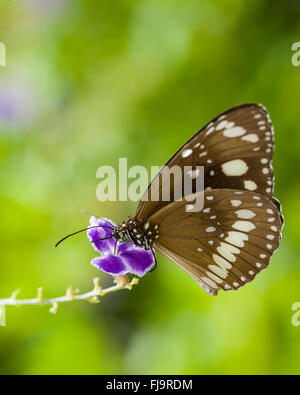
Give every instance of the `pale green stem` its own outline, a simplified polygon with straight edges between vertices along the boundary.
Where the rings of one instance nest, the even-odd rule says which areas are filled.
[[[138,278],[133,278],[130,283],[127,276],[115,276],[115,285],[103,290],[99,284],[99,279],[97,278],[93,279],[94,285],[93,290],[82,294],[78,294],[73,291],[71,287],[68,288],[66,294],[63,296],[53,298],[43,299],[43,289],[39,287],[36,298],[28,299],[18,299],[17,295],[19,291],[15,291],[10,298],[0,299],[0,326],[5,324],[5,306],[40,305],[38,306],[46,305],[50,305],[53,307],[50,310],[51,313],[56,313],[57,309],[59,303],[64,303],[68,302],[84,300],[88,301],[92,303],[98,303],[100,297],[110,293],[118,291],[122,289],[131,289],[134,284],[135,286],[138,282]]]

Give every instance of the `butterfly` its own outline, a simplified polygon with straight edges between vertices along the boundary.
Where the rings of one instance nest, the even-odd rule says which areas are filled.
[[[274,180],[272,162],[274,147],[272,123],[266,109],[261,105],[249,103],[241,105],[228,110],[212,120],[184,144],[171,158],[155,177],[142,198],[135,214],[113,229],[112,236],[121,241],[128,240],[138,246],[160,252],[192,276],[209,295],[217,295],[219,290],[236,290],[253,280],[257,274],[267,267],[274,251],[278,248],[284,221],[280,202],[273,196]],[[183,177],[187,166],[193,169],[204,165],[204,187],[200,191],[194,181],[191,195],[185,196]],[[178,166],[182,171],[182,178],[178,187],[178,178],[170,183],[171,191],[169,200],[148,198],[153,194],[161,197],[164,184],[164,169]],[[201,196],[204,202],[203,210],[194,212],[185,209],[192,197],[196,198]],[[175,200],[175,190],[182,187],[182,199]],[[190,174],[192,178],[196,178],[197,174],[194,169]]]
[[[186,166],[204,166],[204,191],[193,190],[193,195],[204,194],[204,208],[199,212],[187,212],[185,208],[188,201],[186,195],[182,200],[172,201],[174,186],[173,182],[170,201],[146,199],[153,191],[161,191],[163,186],[162,169],[154,179],[139,204],[135,215],[130,217],[115,229],[113,233],[117,238],[129,240],[138,246],[155,249],[167,257],[191,275],[208,294],[216,296],[219,290],[236,290],[253,280],[259,272],[266,268],[274,251],[278,248],[284,221],[280,202],[273,197],[274,180],[272,162],[274,147],[274,137],[273,128],[268,112],[262,105],[252,104],[243,104],[224,112],[206,125],[180,148],[167,163],[166,167],[179,166],[182,170]]]

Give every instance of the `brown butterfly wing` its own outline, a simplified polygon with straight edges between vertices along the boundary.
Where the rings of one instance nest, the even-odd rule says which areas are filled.
[[[273,171],[271,163],[273,152],[273,130],[270,118],[263,106],[255,104],[245,104],[229,110],[218,116],[197,133],[175,153],[166,165],[170,168],[176,165],[183,169],[184,166],[205,166],[204,174],[205,188],[221,188],[251,190],[271,198],[273,191]],[[161,194],[162,186],[162,175],[168,170],[164,167],[155,178],[148,188],[139,205],[136,216],[139,221],[144,220],[166,205],[175,200],[172,192],[169,201],[151,201],[146,199],[157,191]],[[171,191],[174,191],[177,186],[171,178]],[[194,181],[193,192],[197,192]]]
[[[275,204],[263,195],[248,191],[220,189],[204,191],[204,210],[200,212],[186,212],[186,200],[174,202],[164,207],[149,218],[150,224],[159,224],[159,237],[154,244],[154,248],[164,254],[194,277],[199,284],[210,294],[215,295],[219,289],[228,290],[235,290],[253,280],[259,272],[267,267],[273,253],[278,247],[281,236],[280,232],[282,225],[280,214]]]

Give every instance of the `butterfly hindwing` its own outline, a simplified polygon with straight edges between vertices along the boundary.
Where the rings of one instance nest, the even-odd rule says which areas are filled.
[[[273,128],[268,114],[263,106],[255,104],[245,104],[227,111],[214,119],[190,139],[187,143],[182,146],[166,164],[168,168],[179,166],[182,170],[186,166],[191,166],[194,170],[195,166],[204,166],[204,182],[205,188],[217,188],[236,189],[253,191],[271,198],[273,191],[273,171],[271,163],[273,152]],[[154,201],[150,199],[152,191],[162,191],[162,175],[167,169],[163,168],[150,185],[146,194],[148,201],[143,197],[137,211],[137,218],[141,220],[150,216],[171,202],[162,200]],[[176,187],[172,178],[170,200],[176,200],[172,194]],[[194,181],[193,192],[198,192]],[[181,175],[184,177],[184,170]],[[183,186],[185,184],[180,180]]]
[[[278,209],[269,199],[260,194],[248,191],[220,189],[204,191],[204,209],[199,212],[186,212],[186,200],[174,202],[164,207],[148,219],[150,223],[159,224],[158,232],[159,236],[153,247],[168,257],[191,274],[208,293],[217,294],[219,289],[234,290],[253,280],[259,272],[267,267],[273,253],[278,247],[281,234],[282,223]]]

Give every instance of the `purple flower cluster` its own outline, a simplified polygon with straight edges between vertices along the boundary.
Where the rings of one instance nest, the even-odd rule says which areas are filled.
[[[91,264],[103,271],[112,275],[123,275],[129,273],[131,273],[141,277],[147,273],[155,263],[155,260],[152,252],[141,247],[136,246],[132,243],[128,242],[121,242],[112,237],[110,238],[115,224],[110,220],[103,218],[98,219],[93,216],[90,219],[90,226],[87,231],[88,238],[96,251],[101,254],[101,257],[97,257],[92,260]],[[104,239],[107,238],[106,240],[97,240],[100,239]]]

